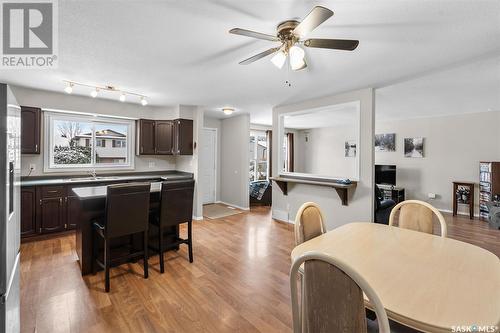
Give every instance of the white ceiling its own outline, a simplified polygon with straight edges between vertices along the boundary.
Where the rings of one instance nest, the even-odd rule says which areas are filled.
[[[403,0],[325,1],[227,1],[174,0],[166,1],[59,1],[59,68],[55,70],[0,70],[0,80],[9,83],[41,89],[60,91],[64,88],[62,78],[97,84],[112,84],[124,89],[148,95],[152,105],[170,105],[177,104],[206,105],[209,110],[231,105],[241,112],[250,113],[252,123],[270,123],[272,106],[353,89],[371,86],[382,86],[425,72],[431,72],[454,63],[467,61],[485,54],[500,53],[500,1]],[[247,66],[238,65],[238,61],[271,47],[273,43],[228,34],[228,30],[235,26],[273,34],[277,22],[294,17],[303,17],[318,3],[333,10],[336,14],[309,37],[360,39],[360,45],[354,52],[313,49],[306,50],[309,66],[307,70],[289,74],[293,87],[284,87],[287,71],[275,68],[267,58]],[[88,92],[75,89],[75,93],[88,94]]]
[[[284,115],[284,127],[288,129],[302,129],[325,128],[331,128],[341,126],[352,126],[359,123],[359,115],[360,107],[359,102],[348,102],[350,103],[345,103],[307,110]]]

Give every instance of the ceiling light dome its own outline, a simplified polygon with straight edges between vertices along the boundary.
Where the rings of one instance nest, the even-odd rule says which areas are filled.
[[[233,108],[224,108],[221,110],[225,113],[223,114],[230,115],[235,111]]]

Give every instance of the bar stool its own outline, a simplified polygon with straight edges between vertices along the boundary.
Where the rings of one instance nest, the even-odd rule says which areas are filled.
[[[163,254],[165,250],[176,248],[181,244],[188,244],[189,261],[193,263],[192,238],[192,215],[194,188],[194,180],[189,180],[182,180],[163,182],[161,192],[161,201],[159,214],[152,214],[150,220],[150,224],[154,225],[158,230],[158,247],[150,246],[150,248],[159,254],[160,262],[160,272],[164,274],[164,261]],[[174,242],[168,244],[164,244],[163,237],[164,229],[168,227],[177,226],[183,223],[188,223],[188,235],[187,239],[176,237]]]
[[[110,287],[110,276],[109,272],[111,265],[115,266],[126,262],[130,259],[142,256],[144,261],[144,278],[148,278],[148,224],[150,193],[150,183],[129,183],[123,184],[111,185],[107,187],[106,207],[105,212],[104,221],[94,221],[93,226],[94,237],[93,235],[92,268],[94,275],[97,270],[96,264],[105,270],[105,291],[109,293]],[[130,253],[128,255],[115,258],[111,258],[110,247],[111,239],[129,235],[132,239],[132,234],[143,233],[144,242],[142,250]],[[98,260],[99,246],[99,240],[98,236],[104,240],[104,261]],[[129,248],[132,250],[132,243]]]

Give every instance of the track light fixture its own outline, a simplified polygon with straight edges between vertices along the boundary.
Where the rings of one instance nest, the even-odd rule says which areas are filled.
[[[97,97],[100,91],[105,91],[116,92],[120,93],[119,99],[121,102],[125,102],[128,96],[134,96],[139,97],[140,104],[144,106],[148,105],[147,97],[144,95],[132,92],[119,89],[114,86],[108,85],[99,86],[83,83],[72,81],[67,80],[63,80],[66,84],[64,91],[70,95],[73,91],[73,86],[79,86],[93,89],[90,91],[90,95],[93,99]]]
[[[69,94],[71,94],[73,90],[73,85],[75,85],[71,82],[68,82],[67,86],[64,89],[65,92]]]

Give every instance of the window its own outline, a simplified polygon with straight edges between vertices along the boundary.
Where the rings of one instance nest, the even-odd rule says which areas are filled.
[[[46,160],[45,167],[47,171],[53,170],[70,169],[106,168],[110,169],[123,168],[133,168],[133,151],[127,146],[127,140],[133,140],[134,121],[99,117],[79,116],[61,113],[47,113],[45,119],[45,132],[48,136],[46,142]]]
[[[267,138],[265,132],[257,131],[251,131],[249,141],[249,152],[250,160],[249,177],[249,181],[263,180],[267,180],[268,174],[268,157]]]

